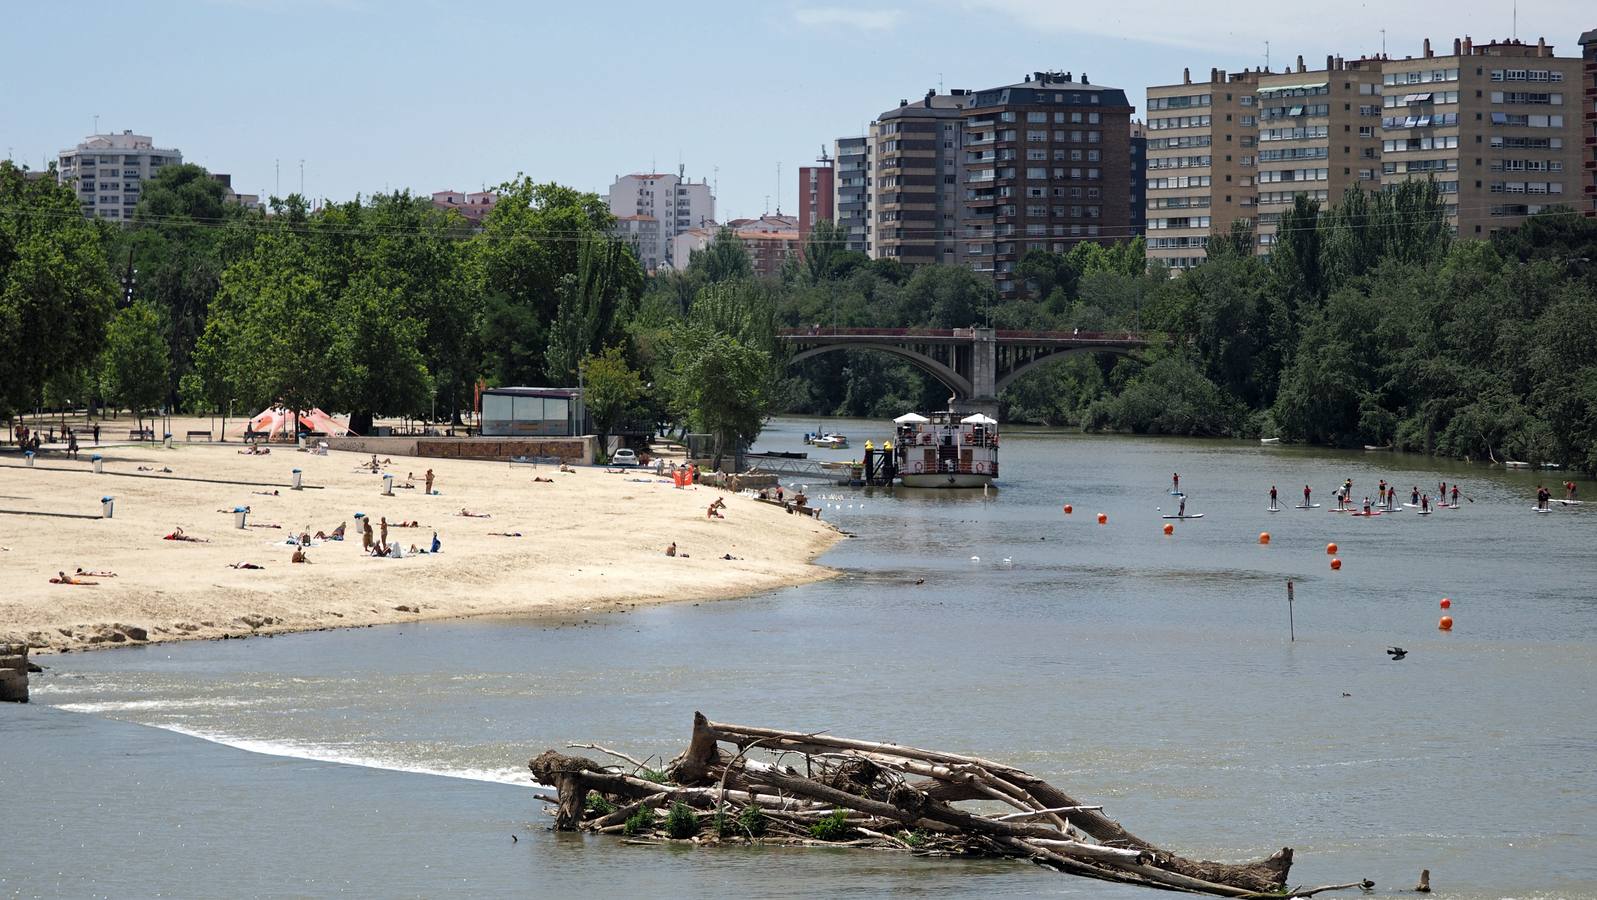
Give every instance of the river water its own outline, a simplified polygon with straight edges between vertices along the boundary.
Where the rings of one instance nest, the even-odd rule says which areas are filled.
[[[936,861],[850,851],[628,847],[608,839],[551,834],[524,775],[528,756],[577,740],[667,757],[684,746],[694,709],[726,721],[795,727],[965,751],[1013,762],[1096,804],[1143,836],[1192,855],[1239,860],[1294,846],[1294,884],[1374,878],[1383,893],[1409,887],[1429,867],[1440,897],[1597,897],[1597,566],[1591,563],[1597,508],[1530,512],[1537,473],[1516,473],[1386,453],[1340,453],[1225,442],[1140,439],[1012,429],[1004,433],[1002,486],[991,493],[808,488],[852,537],[823,559],[844,573],[835,580],[729,602],[673,605],[565,622],[470,620],[52,657],[31,706],[0,708],[0,894],[59,896],[517,893],[539,896],[1142,896],[1142,892],[1005,863]],[[1350,477],[1360,498],[1383,476],[1406,488],[1459,480],[1470,503],[1423,518],[1407,512],[1361,520],[1327,512],[1332,486]],[[760,440],[763,449],[799,449],[801,433],[823,423],[861,442],[886,430],[876,422],[777,420]],[[1162,535],[1171,473],[1180,472],[1193,519]],[[1290,509],[1308,482],[1325,508]],[[1453,632],[1437,631],[1441,597],[1452,598]],[[1324,545],[1335,541],[1344,567],[1333,573]],[[1265,510],[1272,482],[1288,510]],[[1285,581],[1297,583],[1290,625]]]

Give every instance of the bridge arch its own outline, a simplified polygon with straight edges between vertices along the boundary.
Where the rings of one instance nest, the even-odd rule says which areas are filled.
[[[1105,353],[1130,358],[1137,358],[1133,348],[1108,346],[1090,346],[1069,348],[1033,358],[1022,363],[997,378],[995,384],[995,393],[1000,393],[1016,380],[1038,368],[1072,355]]]
[[[905,347],[883,342],[841,342],[808,347],[793,355],[787,362],[791,364],[826,353],[845,350],[871,350],[887,353],[909,362],[935,378],[952,392],[955,397],[967,398],[972,396],[972,386],[970,381],[956,372],[953,368],[929,356],[916,352]]]

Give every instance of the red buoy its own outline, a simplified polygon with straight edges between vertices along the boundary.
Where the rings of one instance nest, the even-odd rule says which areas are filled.
[[[1063,512],[1067,515],[1073,514],[1073,507],[1070,503],[1063,506]]]
[[[1271,536],[1269,532],[1261,532],[1258,538],[1258,542],[1262,545],[1268,545],[1271,540]]]
[[[1102,512],[1097,515],[1097,520],[1098,524],[1103,525],[1107,524],[1108,516]]]
[[[1452,604],[1449,598],[1443,597],[1440,602],[1440,608],[1445,610],[1450,608]]]
[[[1451,616],[1443,615],[1439,621],[1439,629],[1445,631],[1451,631],[1453,626],[1453,620]]]
[[[1339,571],[1343,565],[1340,559],[1333,557],[1330,563],[1330,568],[1333,570]]]
[[[1168,536],[1173,534],[1174,528],[1173,524],[1165,523],[1163,526],[1163,533]]]
[[[1327,544],[1326,549],[1326,553],[1329,555],[1335,555],[1339,549],[1336,543],[1332,542]]]

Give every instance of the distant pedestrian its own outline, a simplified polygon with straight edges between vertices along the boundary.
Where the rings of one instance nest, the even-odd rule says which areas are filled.
[[[433,470],[430,467],[425,473],[424,479],[425,483],[425,492],[428,496],[433,494],[433,488],[435,477]]]
[[[100,435],[100,423],[95,423],[92,427],[93,444],[98,447]]]
[[[67,431],[67,452],[68,458],[74,459],[78,457],[79,449],[78,439],[75,431],[69,428]]]

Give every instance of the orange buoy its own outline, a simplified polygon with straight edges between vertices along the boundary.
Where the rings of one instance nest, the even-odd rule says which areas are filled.
[[[1326,554],[1334,556],[1338,551],[1338,545],[1333,542],[1326,545]]]
[[[1451,616],[1443,615],[1439,621],[1439,629],[1445,631],[1451,631],[1453,626],[1453,620]]]
[[[1107,524],[1108,516],[1102,512],[1097,515],[1097,520],[1098,524],[1103,525]]]
[[[1174,525],[1169,523],[1163,524],[1163,533],[1168,536],[1173,534],[1174,529]]]
[[[1452,604],[1449,598],[1443,597],[1440,602],[1440,608],[1445,610],[1450,608]]]
[[[1330,569],[1339,571],[1343,565],[1340,559],[1333,557],[1330,563]]]
[[[1258,542],[1262,545],[1268,545],[1271,540],[1271,536],[1269,532],[1261,532],[1258,538]]]
[[[1065,504],[1063,508],[1063,512],[1067,515],[1073,514],[1073,506],[1069,504]]]

